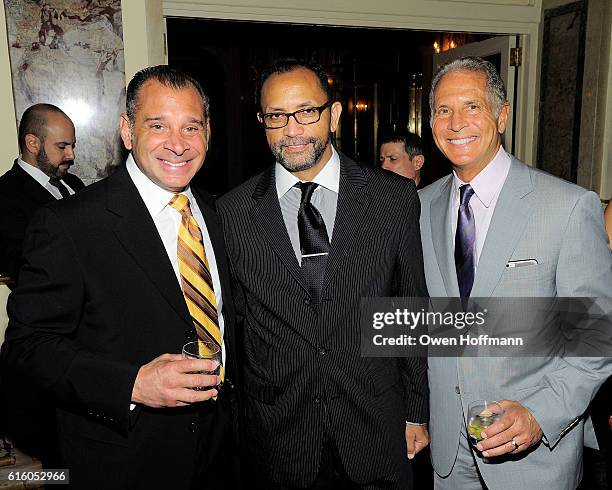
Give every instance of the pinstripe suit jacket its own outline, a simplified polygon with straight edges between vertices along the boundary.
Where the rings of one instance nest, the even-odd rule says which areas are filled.
[[[359,304],[361,297],[426,295],[418,219],[420,206],[413,182],[378,169],[361,167],[342,155],[336,220],[319,305],[310,297],[284,223],[277,195],[273,167],[248,181],[221,199],[218,204],[237,291],[241,328],[244,442],[256,465],[270,480],[291,485],[310,485],[317,475],[326,420],[347,473],[352,480],[363,483],[410,470],[406,456],[405,421],[427,422],[427,386],[425,360],[360,357]]]

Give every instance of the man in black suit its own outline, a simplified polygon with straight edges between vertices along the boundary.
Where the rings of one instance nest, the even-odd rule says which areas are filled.
[[[12,168],[0,177],[0,273],[10,277],[9,287],[13,288],[18,278],[23,241],[27,225],[35,211],[43,205],[81,190],[84,186],[81,180],[68,172],[74,161],[75,129],[71,120],[62,110],[52,104],[35,104],[26,109],[20,120],[18,138],[21,157],[15,160]],[[42,460],[44,467],[56,468],[58,464],[54,410],[50,408],[45,396],[37,393],[20,377],[4,375],[2,381],[2,433],[7,436],[23,451]]]
[[[209,102],[198,81],[166,66],[156,66],[138,72],[127,87],[127,112],[121,117],[121,137],[131,153],[125,165],[108,178],[84,189],[75,199],[66,199],[45,208],[33,219],[25,240],[24,259],[19,285],[9,299],[9,323],[1,360],[52,392],[59,406],[57,412],[63,463],[69,470],[73,489],[156,489],[222,488],[232,475],[223,469],[231,466],[227,391],[217,389],[221,375],[207,374],[219,366],[214,361],[181,359],[182,345],[203,335],[201,321],[192,308],[201,301],[200,291],[193,287],[196,280],[206,280],[209,287],[207,330],[214,323],[224,352],[226,377],[232,369],[231,338],[234,314],[228,287],[229,278],[220,223],[208,198],[188,186],[204,161],[210,137]],[[185,240],[205,250],[197,257],[188,255]],[[187,203],[178,210],[172,205],[187,198]],[[180,233],[187,229],[191,239]]]
[[[428,443],[426,362],[422,359],[365,358],[360,355],[359,306],[361,297],[426,295],[418,220],[420,209],[414,182],[379,169],[362,167],[333,149],[329,136],[337,127],[342,107],[332,99],[325,72],[316,65],[293,60],[281,60],[262,75],[259,118],[277,163],[222,198],[218,204],[235,281],[238,318],[242,318],[241,332],[243,400],[243,462],[248,463],[255,488],[411,488],[410,458]]]
[[[36,210],[43,205],[81,190],[85,186],[81,180],[67,171],[74,164],[75,128],[69,117],[59,108],[50,104],[36,104],[26,109],[20,121],[18,139],[21,157],[16,159],[11,169],[0,177],[0,273],[10,276],[13,282],[17,281],[23,241],[27,224]]]

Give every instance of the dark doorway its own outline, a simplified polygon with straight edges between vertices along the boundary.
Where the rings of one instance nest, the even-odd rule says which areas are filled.
[[[377,140],[383,132],[391,127],[405,127],[422,135],[427,160],[422,178],[425,185],[450,172],[450,168],[433,143],[429,126],[428,91],[431,78],[433,43],[440,40],[441,33],[390,29],[341,27],[176,18],[167,18],[169,64],[192,73],[205,87],[211,98],[212,124],[212,142],[204,169],[197,176],[196,183],[216,195],[222,194],[273,163],[263,129],[257,121],[257,79],[261,70],[277,57],[290,56],[317,61],[328,70],[329,81],[336,97],[343,105],[340,129],[336,134],[336,147],[350,157],[363,163],[373,165],[377,164]],[[482,40],[493,36],[478,34],[460,34],[463,43]]]

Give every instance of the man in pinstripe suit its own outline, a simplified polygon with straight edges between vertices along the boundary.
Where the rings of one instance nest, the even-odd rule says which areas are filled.
[[[285,59],[270,67],[262,76],[259,119],[277,163],[219,200],[219,208],[236,287],[242,339],[243,437],[245,460],[253,473],[249,479],[263,488],[412,488],[411,457],[428,444],[426,363],[423,359],[363,358],[360,354],[359,305],[361,297],[426,295],[418,219],[420,206],[413,182],[379,169],[361,167],[332,148],[330,135],[337,127],[342,105],[333,101],[325,74],[319,66]]]

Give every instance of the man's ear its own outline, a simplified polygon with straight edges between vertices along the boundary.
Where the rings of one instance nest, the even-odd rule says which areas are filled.
[[[508,102],[505,102],[502,106],[498,119],[497,124],[498,133],[502,135],[505,131],[509,114],[510,107]]]
[[[421,154],[417,155],[412,158],[412,163],[414,167],[415,170],[418,171],[423,167],[425,161],[425,157]]]
[[[120,117],[120,132],[124,145],[127,150],[132,150],[132,141],[131,128],[129,120],[127,113],[122,113]]]
[[[330,110],[331,114],[330,127],[330,132],[335,132],[338,126],[338,124],[342,110],[342,106],[341,103],[336,101],[331,105]]]
[[[33,155],[39,155],[42,144],[40,138],[33,134],[29,133],[25,135],[25,146],[28,152]]]
[[[205,148],[207,152],[210,144],[211,132],[210,118],[207,118],[206,124],[205,143]]]

